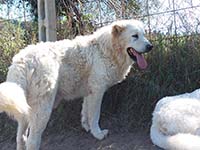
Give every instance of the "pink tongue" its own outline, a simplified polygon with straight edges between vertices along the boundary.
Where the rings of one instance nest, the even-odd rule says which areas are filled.
[[[137,58],[137,62],[138,66],[142,69],[146,69],[148,65],[143,55],[140,54],[134,51],[133,52],[133,53],[136,57]]]

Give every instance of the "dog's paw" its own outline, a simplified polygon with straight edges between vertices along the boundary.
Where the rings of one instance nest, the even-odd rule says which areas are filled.
[[[82,121],[81,124],[82,126],[86,131],[87,132],[90,130],[89,125],[86,121]]]
[[[101,140],[105,138],[108,134],[108,130],[106,129],[103,130],[99,132],[92,132],[92,134],[96,139]]]

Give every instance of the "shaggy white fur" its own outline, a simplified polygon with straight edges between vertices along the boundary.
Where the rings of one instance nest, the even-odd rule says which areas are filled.
[[[18,122],[17,145],[17,150],[38,150],[40,146],[41,136],[46,126],[52,111],[53,105],[57,105],[62,98],[69,100],[81,97],[84,97],[81,122],[86,131],[90,131],[94,137],[100,140],[107,136],[108,130],[100,130],[99,123],[100,111],[103,94],[112,85],[124,79],[125,75],[128,73],[133,62],[132,59],[136,61],[139,67],[143,69],[147,67],[147,64],[142,54],[152,49],[152,46],[144,36],[144,30],[141,22],[134,20],[121,20],[100,29],[92,35],[76,37],[74,40],[65,40],[54,42],[39,43],[39,44],[29,46],[19,52],[13,59],[12,65],[9,68],[6,82],[0,85],[0,111],[4,111],[11,115],[13,115]],[[29,135],[25,134],[27,129],[29,129]]]
[[[180,95],[176,96],[166,97],[160,100],[157,104],[153,113],[153,120],[151,128],[150,135],[153,143],[158,146],[165,149],[176,150],[200,150],[200,95],[200,90],[198,89],[191,93],[187,93]]]

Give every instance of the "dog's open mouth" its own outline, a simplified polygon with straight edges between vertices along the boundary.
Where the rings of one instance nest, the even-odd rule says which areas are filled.
[[[142,54],[137,52],[136,50],[131,47],[129,47],[128,49],[127,47],[127,52],[131,58],[132,59],[137,62],[137,63],[139,67],[139,68],[144,69],[146,69],[148,65],[147,66],[147,62]]]

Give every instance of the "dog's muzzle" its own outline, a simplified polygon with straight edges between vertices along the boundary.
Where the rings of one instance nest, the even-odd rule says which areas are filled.
[[[143,54],[138,52],[134,49],[135,48],[130,47],[128,49],[127,47],[127,52],[131,59],[137,62],[137,63],[139,67],[139,68],[144,69],[146,69],[148,65],[143,55],[141,55]],[[146,53],[152,50],[153,49],[153,45],[151,44],[147,44],[145,48],[145,51],[143,53]]]

